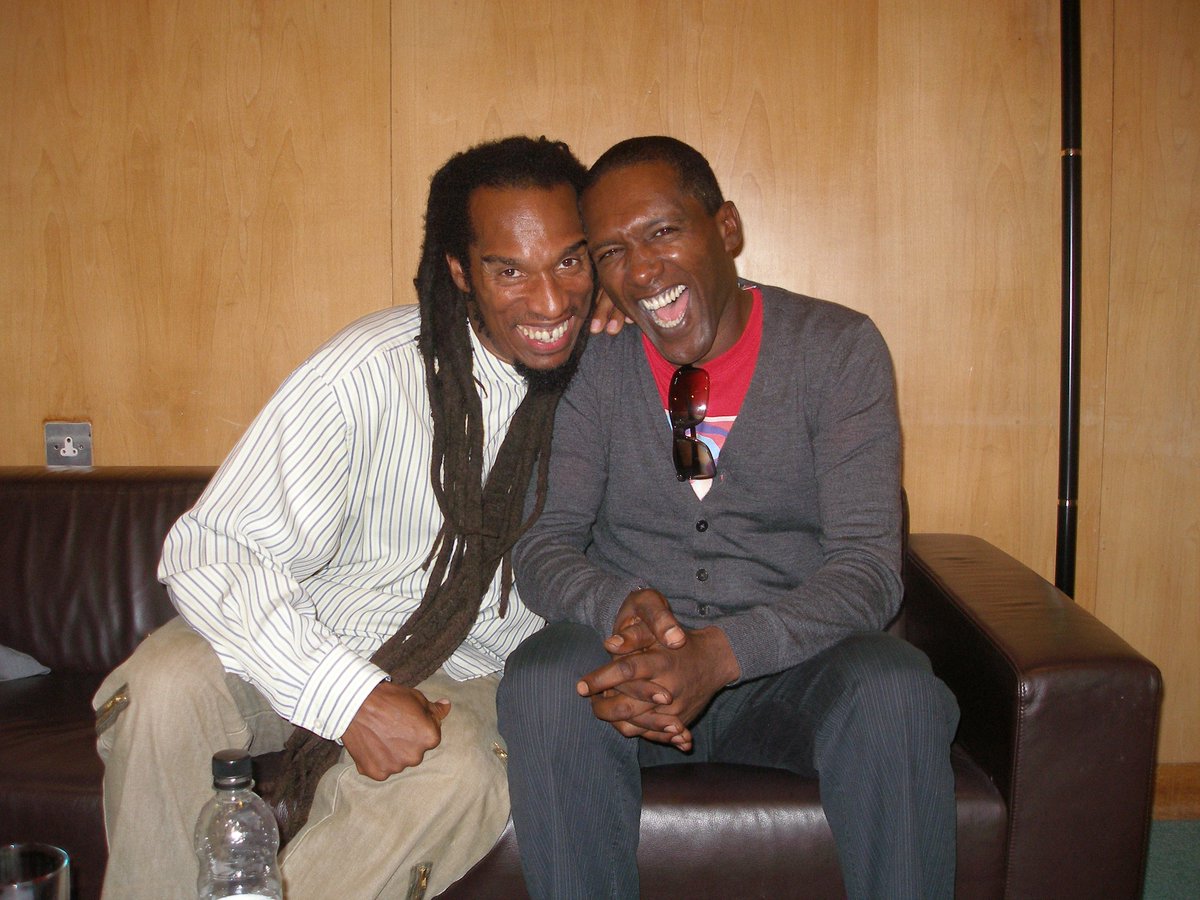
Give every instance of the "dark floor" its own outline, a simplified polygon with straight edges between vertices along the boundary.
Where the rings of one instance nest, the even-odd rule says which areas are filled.
[[[1200,900],[1200,820],[1167,821],[1160,820],[1152,822],[1144,895],[1144,900]]]

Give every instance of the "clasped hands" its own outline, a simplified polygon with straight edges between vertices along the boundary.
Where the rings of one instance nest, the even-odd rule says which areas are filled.
[[[719,690],[740,676],[740,668],[723,631],[715,626],[691,631],[680,626],[664,596],[651,588],[631,592],[617,613],[613,634],[603,642],[613,661],[585,675],[576,686],[580,695],[589,698],[596,717],[611,724],[625,737],[641,737],[660,743],[669,743],[686,752],[692,748],[693,738],[689,728]]]

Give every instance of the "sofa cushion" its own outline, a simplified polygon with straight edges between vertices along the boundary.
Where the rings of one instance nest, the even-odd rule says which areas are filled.
[[[840,897],[844,892],[835,845],[820,802],[817,781],[782,771],[751,766],[716,764],[661,766],[644,772],[639,862],[643,896],[714,898]],[[952,753],[958,809],[957,894],[979,900],[1003,897],[1004,849],[1007,815],[1003,800],[981,769],[956,746]],[[527,897],[519,866],[516,838],[511,821],[491,852],[441,896],[447,900],[469,900],[483,896],[520,900]]]
[[[103,677],[89,674],[57,674],[0,683],[0,844],[21,841],[39,841],[62,847],[70,857],[77,897],[97,897],[106,859],[101,793],[103,766],[95,750],[95,735],[90,700]]]
[[[12,648],[0,645],[0,681],[12,680],[47,674],[50,670],[28,654],[23,653]]]

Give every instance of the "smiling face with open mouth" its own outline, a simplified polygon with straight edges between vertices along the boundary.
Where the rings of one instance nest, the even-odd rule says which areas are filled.
[[[665,358],[677,365],[706,363],[732,346],[744,329],[751,305],[749,296],[738,288],[734,256],[741,244],[741,223],[734,203],[726,201],[711,215],[700,200],[681,188],[675,169],[668,162],[638,162],[606,172],[584,193],[582,206],[592,255],[601,284],[615,304],[641,327]]]
[[[453,257],[446,258],[453,278],[459,289],[471,295],[472,324],[484,346],[498,358],[539,372],[551,371],[567,363],[591,308],[593,282],[574,189],[566,184],[548,188],[478,188],[470,194],[469,211],[473,234],[467,267]]]

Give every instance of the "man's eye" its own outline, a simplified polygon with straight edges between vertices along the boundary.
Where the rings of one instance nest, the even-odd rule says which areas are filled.
[[[655,237],[663,236],[667,235],[676,231],[675,227],[671,226],[663,226],[654,232]]]
[[[505,268],[499,273],[502,278],[517,278],[520,274],[520,270],[513,268]]]
[[[580,259],[575,257],[569,257],[563,259],[560,263],[561,268],[569,269],[577,267],[581,264]]]
[[[594,261],[598,264],[607,260],[610,260],[617,252],[617,248],[613,247],[602,249],[596,254],[594,254]]]

